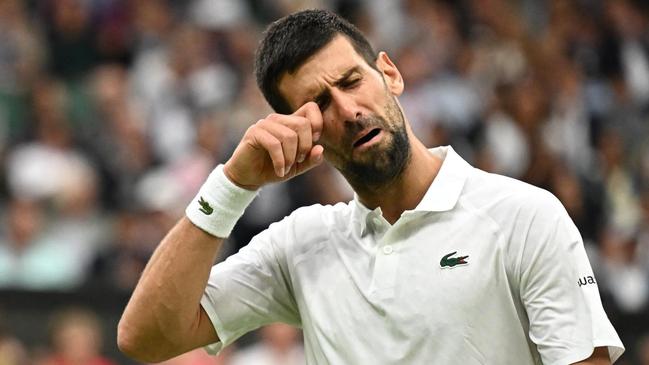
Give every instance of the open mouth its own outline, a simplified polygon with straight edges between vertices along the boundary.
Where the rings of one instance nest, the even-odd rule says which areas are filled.
[[[373,139],[375,136],[379,134],[381,130],[378,128],[376,128],[371,130],[367,133],[358,139],[353,145],[354,148],[358,147]]]

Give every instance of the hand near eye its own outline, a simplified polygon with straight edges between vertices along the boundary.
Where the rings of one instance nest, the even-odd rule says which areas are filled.
[[[323,146],[315,144],[322,134],[323,124],[322,115],[316,103],[308,102],[292,114],[288,115],[278,114],[271,114],[257,122],[248,129],[231,157],[224,166],[224,171],[227,177],[236,184],[242,187],[253,190],[271,182],[284,181],[303,173],[323,162]]]

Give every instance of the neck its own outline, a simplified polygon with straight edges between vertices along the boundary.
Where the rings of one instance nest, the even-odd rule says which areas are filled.
[[[357,193],[361,203],[370,209],[374,209],[380,206],[384,217],[390,224],[394,224],[405,210],[410,210],[415,208],[420,202],[435,178],[442,164],[442,160],[432,155],[420,141],[411,135],[411,158],[398,178],[386,185],[373,189],[369,189],[362,187],[353,187]]]

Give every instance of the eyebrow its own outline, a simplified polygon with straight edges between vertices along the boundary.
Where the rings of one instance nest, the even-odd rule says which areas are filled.
[[[352,74],[356,73],[360,73],[361,67],[357,65],[353,67],[348,70],[339,78],[331,84],[335,87],[338,87],[346,82]],[[314,97],[310,99],[316,101],[321,99],[327,95],[329,93],[327,89],[323,89],[317,93]]]
[[[349,77],[353,74],[357,72],[360,72],[360,67],[358,66],[354,66],[354,67],[345,72],[340,78],[333,83],[333,85],[337,87],[346,82]]]

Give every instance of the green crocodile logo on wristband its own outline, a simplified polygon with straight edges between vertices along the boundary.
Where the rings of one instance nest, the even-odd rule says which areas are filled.
[[[205,201],[201,196],[198,202],[201,207],[199,210],[200,211],[206,215],[210,215],[213,213],[213,209],[209,204],[209,203]]]

